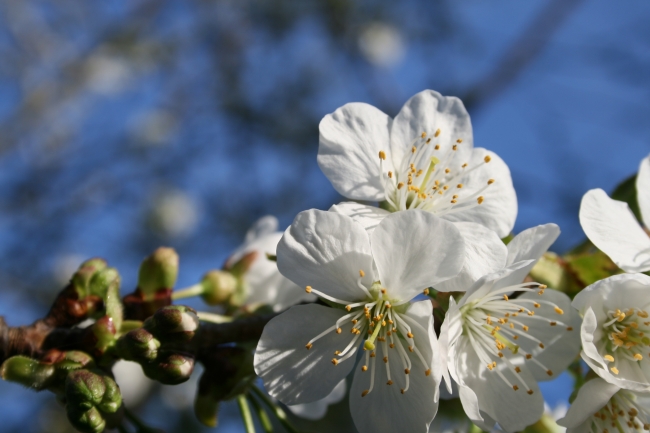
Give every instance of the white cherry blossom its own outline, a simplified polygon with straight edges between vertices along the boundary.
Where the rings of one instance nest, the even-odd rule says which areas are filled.
[[[555,378],[575,359],[579,351],[579,316],[571,309],[569,296],[534,282],[522,282],[535,263],[558,236],[559,230],[554,224],[547,224],[523,232],[509,243],[502,268],[478,279],[457,303],[452,299],[441,331],[440,342],[448,345],[446,363],[452,378],[458,386],[458,393],[467,415],[476,424],[489,431],[497,422],[504,431],[518,431],[535,422],[543,415],[544,403],[537,382]],[[467,273],[456,278],[461,281],[472,280]],[[451,280],[453,287],[459,286]]]
[[[454,97],[446,97],[432,90],[425,90],[409,99],[394,119],[373,106],[363,103],[348,103],[322,119],[320,124],[319,165],[336,190],[345,197],[355,200],[382,202],[380,208],[352,202],[341,203],[331,210],[354,217],[368,228],[374,228],[381,219],[392,212],[410,209],[423,209],[447,220],[479,223],[495,231],[500,238],[508,235],[514,224],[517,212],[517,201],[508,167],[497,155],[482,148],[474,148],[470,118],[461,101]]]
[[[650,308],[650,277],[643,274],[620,274],[601,280],[585,288],[574,298],[573,305],[584,318],[581,329],[582,349],[582,358],[604,380],[619,387],[641,392],[650,392],[650,318],[648,312]]]
[[[558,424],[567,427],[567,433],[639,433],[650,430],[650,394],[645,394],[623,389],[611,384],[600,378],[595,378],[584,384],[580,389],[576,398],[564,418],[559,420]]]
[[[282,236],[282,232],[277,231],[278,222],[275,217],[270,215],[259,218],[248,231],[243,244],[233,252],[226,262],[225,269],[230,267],[245,256],[249,257],[251,264],[242,277],[243,292],[242,297],[245,305],[258,305],[263,304],[271,306],[275,311],[281,311],[297,303],[316,300],[314,296],[306,293],[302,289],[280,274],[276,263],[268,259],[267,254],[275,255],[277,246]]]
[[[282,274],[332,306],[308,305],[295,306],[270,321],[264,329],[255,354],[255,370],[272,396],[289,405],[308,403],[324,397],[355,368],[350,394],[351,413],[359,432],[425,432],[436,413],[441,372],[438,344],[433,328],[432,304],[428,301],[409,302],[428,286],[457,275],[463,263],[464,243],[459,231],[450,223],[424,211],[402,212],[386,217],[371,234],[349,217],[330,212],[311,210],[299,214],[278,245],[278,266]],[[360,348],[359,366],[354,368]]]
[[[601,250],[606,254],[621,268],[628,272],[644,272],[650,270],[650,238],[640,225],[626,203],[611,199],[602,189],[594,189],[587,192],[582,199],[580,210],[580,223],[588,238]],[[636,181],[637,197],[642,218],[646,227],[650,227],[650,156],[641,161]]]

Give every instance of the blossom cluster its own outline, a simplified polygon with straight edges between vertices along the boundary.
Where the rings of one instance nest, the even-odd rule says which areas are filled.
[[[348,103],[321,120],[318,164],[337,192],[349,199],[324,211],[312,209],[299,213],[289,228],[266,242],[265,253],[278,259],[265,265],[278,275],[249,295],[282,308],[297,303],[267,323],[255,352],[254,366],[268,393],[291,408],[320,404],[321,413],[351,374],[350,410],[358,432],[428,432],[442,398],[460,398],[466,416],[483,430],[519,431],[539,420],[545,409],[538,382],[554,379],[580,356],[598,378],[586,383],[561,423],[574,431],[632,431],[650,427],[648,399],[650,390],[650,295],[650,277],[635,272],[650,271],[650,238],[625,204],[611,199],[601,190],[590,190],[583,199],[579,219],[589,239],[627,273],[598,281],[572,297],[534,280],[532,270],[560,234],[559,226],[549,223],[510,236],[517,214],[517,200],[509,169],[496,153],[474,146],[470,118],[460,100],[428,90],[411,97],[394,119],[367,103]],[[637,179],[638,203],[646,225],[650,220],[650,156],[642,162]],[[434,319],[434,308],[443,309],[444,318]],[[304,295],[319,297],[317,303],[305,302]],[[271,294],[283,292],[274,304]]]

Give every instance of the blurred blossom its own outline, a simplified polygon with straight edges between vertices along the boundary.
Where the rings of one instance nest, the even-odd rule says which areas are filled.
[[[189,196],[183,192],[178,190],[168,190],[156,195],[150,217],[153,224],[163,235],[171,237],[176,237],[190,234],[195,228],[198,221],[199,211],[196,202]]]
[[[166,405],[176,410],[188,409],[192,407],[197,391],[199,379],[202,375],[204,370],[202,365],[196,364],[195,368],[189,380],[178,385],[169,385],[163,386],[160,394],[163,401]]]
[[[126,407],[133,407],[139,405],[148,394],[151,388],[156,382],[150,379],[145,376],[140,365],[135,362],[120,360],[114,365],[112,370],[115,377],[115,381],[119,385],[123,400]]]
[[[64,286],[69,282],[73,274],[78,268],[80,264],[84,261],[84,257],[78,254],[63,254],[56,257],[52,268],[52,272],[54,281],[58,286]]]
[[[126,88],[129,83],[132,73],[126,61],[115,56],[104,53],[98,53],[90,57],[85,66],[85,72],[88,89],[97,93],[106,95],[118,93]]]
[[[405,44],[402,36],[399,30],[391,25],[379,22],[375,22],[368,25],[361,31],[358,41],[359,47],[364,57],[371,63],[377,66],[388,67],[398,64],[403,59],[405,52]]]
[[[145,146],[160,146],[168,143],[170,137],[176,129],[177,125],[176,119],[171,113],[161,110],[152,110],[138,117],[132,129],[132,134],[139,144]]]

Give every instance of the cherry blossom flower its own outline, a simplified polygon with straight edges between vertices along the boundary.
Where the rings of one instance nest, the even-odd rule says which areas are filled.
[[[519,431],[541,418],[544,408],[544,401],[539,391],[538,382],[555,378],[574,360],[579,351],[579,316],[571,309],[569,296],[534,282],[522,282],[535,263],[558,236],[559,230],[554,224],[549,224],[524,231],[509,244],[504,268],[479,278],[457,303],[452,299],[441,331],[440,342],[448,345],[446,362],[451,376],[458,386],[458,392],[467,415],[476,424],[489,431],[497,423],[506,431]]]
[[[598,375],[606,381],[619,387],[641,392],[650,392],[650,320],[649,316],[650,302],[650,277],[643,274],[620,274],[601,280],[589,286],[576,295],[572,304],[584,318],[581,329],[582,349],[582,358]]]
[[[501,237],[508,235],[514,224],[517,212],[517,201],[508,167],[497,155],[482,148],[474,148],[470,118],[461,101],[454,97],[446,97],[432,90],[425,90],[409,99],[394,119],[373,106],[363,103],[348,103],[322,119],[320,125],[319,166],[337,191],[345,197],[355,200],[382,202],[380,208],[353,202],[345,202],[335,206],[332,210],[354,217],[367,228],[374,228],[381,219],[392,212],[410,209],[423,209],[450,221],[475,222],[493,230]]]
[[[579,216],[581,225],[587,236],[595,245],[612,259],[616,265],[628,272],[644,272],[650,270],[650,238],[640,225],[626,203],[610,199],[602,189],[594,189],[587,192],[582,199]],[[650,227],[650,156],[641,161],[636,181],[637,197],[642,218],[646,227]]]
[[[454,225],[424,211],[402,212],[386,217],[371,234],[351,218],[331,212],[311,210],[299,214],[278,245],[278,267],[284,275],[333,307],[314,304],[295,306],[270,321],[265,327],[255,354],[255,368],[269,394],[288,405],[307,403],[324,398],[354,367],[359,349],[363,349],[350,391],[351,413],[359,432],[426,431],[437,410],[438,394],[441,372],[438,344],[433,328],[432,304],[428,301],[409,302],[430,285],[452,277],[462,268],[465,243]]]
[[[650,394],[645,394],[623,389],[611,384],[600,378],[595,378],[584,384],[580,389],[576,398],[568,411],[566,416],[558,421],[559,424],[567,427],[567,433],[606,433],[613,432],[624,433],[641,432],[650,430]]]

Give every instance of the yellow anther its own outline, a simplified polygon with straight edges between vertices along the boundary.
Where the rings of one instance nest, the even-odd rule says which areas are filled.
[[[650,316],[649,315],[646,311],[642,310],[638,310],[637,313],[638,316],[642,318],[646,318]]]
[[[530,328],[526,325],[524,325],[523,324],[522,329],[527,332],[529,329]]]
[[[514,327],[514,323],[510,323],[509,326],[511,329],[514,329],[515,325]]]
[[[395,346],[393,343],[390,343],[389,346],[392,350]]]
[[[447,185],[446,185],[444,187],[443,185],[443,190],[447,191],[446,190],[450,187]]]
[[[359,270],[359,273],[360,277],[364,277],[365,276],[365,272],[363,270]]]
[[[494,183],[496,181],[493,179],[489,179],[487,182],[488,185],[490,185]]]
[[[498,356],[501,358],[503,358],[504,354],[502,352],[498,352]]]
[[[312,291],[312,287],[310,286],[306,286],[305,290],[307,293],[311,293]]]
[[[458,201],[454,199],[450,201],[452,204],[456,204],[457,202]]]
[[[392,380],[388,380],[387,383],[387,385],[392,385],[393,383],[393,381]]]
[[[527,391],[527,394],[532,395],[534,391],[531,389]]]
[[[635,360],[639,361],[643,359],[643,356],[642,355],[637,353],[633,356]]]
[[[371,352],[370,357],[371,358],[375,358],[376,356],[375,352],[373,352],[375,351]]]
[[[408,350],[411,352],[414,352],[414,347],[412,346],[408,346]]]
[[[313,346],[313,344],[311,343],[309,343],[305,346],[307,350],[310,350]]]
[[[506,302],[507,301],[509,300],[508,296],[505,294],[504,293],[503,298]]]
[[[429,290],[430,289],[426,288],[423,290],[423,294],[425,295],[429,295]]]
[[[516,385],[513,385],[513,390],[516,391],[520,388]]]
[[[345,308],[347,311],[351,311],[352,308],[351,305],[346,305]]]
[[[551,371],[550,369],[546,371],[547,375],[549,376],[553,376],[553,374],[552,369]]]
[[[364,364],[361,368],[362,373],[363,372],[366,372],[368,369],[369,368],[365,365]]]
[[[527,354],[525,355],[526,359],[532,359],[532,354]]]
[[[613,373],[616,375],[617,375],[619,374],[619,370],[615,367],[611,367],[610,369],[612,372]]]
[[[410,374],[410,369],[407,368],[404,370],[405,374]]]
[[[382,288],[381,291],[382,294],[386,294],[387,292],[385,288]]]
[[[431,142],[431,138],[429,138],[426,140],[426,144],[429,144]]]
[[[418,150],[417,149],[416,146],[412,146],[411,152],[414,153]]]
[[[565,329],[568,331],[572,331],[573,329],[574,328],[570,326]]]
[[[461,183],[460,182],[457,186],[458,189],[463,188],[464,185]]]
[[[336,331],[337,334],[341,334],[342,330],[341,328],[337,328]]]
[[[339,356],[341,352],[337,350],[333,353],[338,356],[338,354]]]
[[[445,171],[445,173],[448,173],[446,174],[450,173],[451,170],[448,168],[446,168]]]
[[[556,306],[555,305],[554,310],[557,314],[563,315],[564,313],[564,311],[560,308]]]
[[[425,372],[425,376],[429,376],[431,374],[431,370],[429,369],[428,368]]]
[[[533,304],[535,308],[540,308],[541,305],[538,303],[536,302]]]
[[[519,338],[519,336],[518,335],[514,335],[513,338],[514,340],[518,340]]]
[[[335,358],[334,358],[331,360],[332,364],[336,366],[338,364],[338,360]]]
[[[421,134],[421,138],[425,138],[427,134],[425,133],[427,132],[422,132]]]
[[[518,374],[519,373],[521,372],[521,368],[517,366],[516,365],[515,370]]]
[[[484,199],[484,197],[483,196],[479,196],[477,199],[477,201],[479,205],[483,203]]]
[[[369,390],[364,390],[361,395],[363,397],[365,397],[367,394],[368,396]]]
[[[452,148],[453,151],[457,151],[457,147],[459,147],[457,145],[453,145]]]
[[[391,178],[393,177],[393,175],[392,171],[389,171],[388,173],[388,177]]]
[[[543,343],[539,343],[539,347],[543,349],[545,348],[544,344]]]
[[[624,320],[626,316],[626,314],[622,312],[618,315],[617,320],[619,322],[620,322]]]
[[[380,159],[384,160],[386,159],[386,155],[384,151],[382,150],[380,150],[379,153],[379,157]]]
[[[440,145],[436,145],[434,148],[435,150],[439,150],[440,149]]]
[[[438,128],[435,133],[434,136],[437,137],[440,135],[441,131],[439,128]]]
[[[401,394],[405,394],[405,390],[403,389],[400,390]]]
[[[423,170],[421,169],[419,169],[416,174],[416,177],[419,177],[423,172]]]
[[[410,332],[408,332],[407,335],[407,337],[412,339],[413,338],[413,334]]]
[[[528,311],[527,314],[529,316],[534,316],[535,312],[533,311]]]
[[[543,290],[547,288],[548,286],[543,284],[538,287]]]
[[[384,364],[385,363],[388,363],[388,358],[386,355],[383,359]]]
[[[463,165],[460,167],[465,168],[469,165],[467,163],[463,163],[465,164],[461,164]]]
[[[386,308],[390,309],[392,307],[391,304],[387,303],[385,304]],[[394,322],[390,321],[388,322],[391,324]]]
[[[397,186],[397,189],[401,189],[404,185],[404,183],[403,182],[399,182]]]
[[[459,138],[459,139],[456,140],[456,142],[460,144],[461,142],[462,144],[463,140]]]
[[[353,319],[351,322],[351,323],[356,324],[358,323],[358,320],[357,319]]]
[[[487,154],[484,158],[485,163],[489,163],[491,161],[491,157],[488,155]]]

